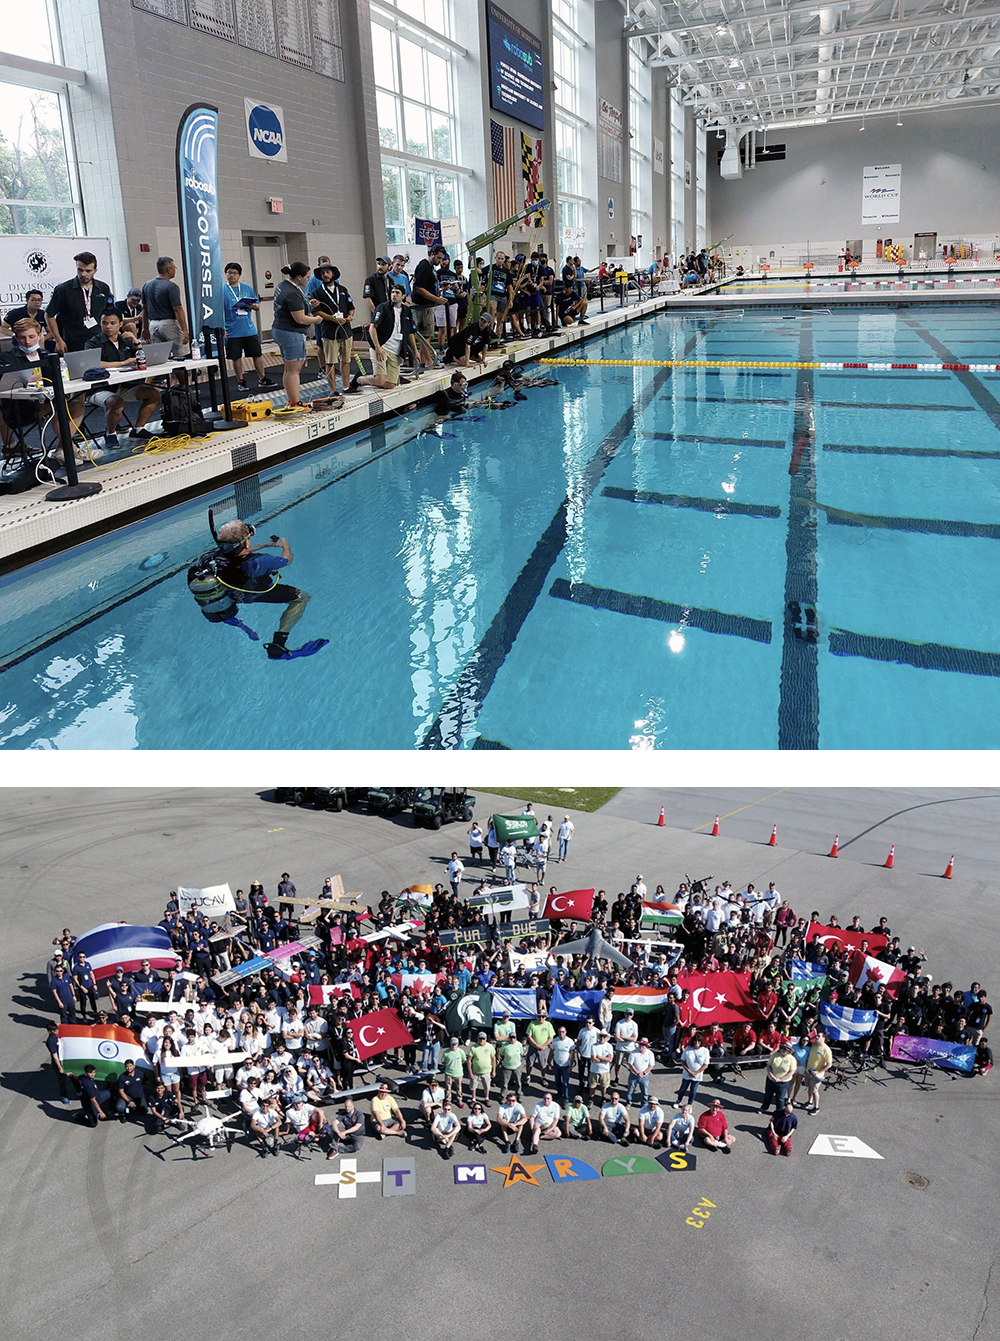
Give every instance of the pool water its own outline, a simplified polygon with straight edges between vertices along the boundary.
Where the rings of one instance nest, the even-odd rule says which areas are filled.
[[[5,626],[0,656],[0,744],[7,748],[122,749],[318,748],[702,749],[991,748],[1000,743],[1000,627],[992,615],[1000,526],[1000,374],[595,367],[549,369],[561,384],[528,391],[528,401],[426,432],[433,420],[418,411],[5,578],[0,584]],[[1000,320],[990,305],[943,308],[660,315],[577,348],[587,358],[975,362],[1000,358]],[[186,566],[211,544],[205,514],[212,503],[220,521],[239,515],[288,538],[296,558],[286,577],[313,598],[289,643],[325,636],[331,644],[313,657],[272,663],[262,649],[275,626],[273,608],[242,606],[242,618],[262,639],[202,619],[185,584]]]
[[[943,272],[925,276],[917,275],[900,280],[888,273],[879,279],[871,277],[854,279],[848,275],[830,275],[811,279],[769,279],[724,282],[718,289],[704,295],[707,303],[714,297],[793,295],[821,296],[825,293],[866,293],[915,291],[924,294],[928,292],[995,293],[1000,290],[1000,275],[993,273],[962,276],[950,279]]]

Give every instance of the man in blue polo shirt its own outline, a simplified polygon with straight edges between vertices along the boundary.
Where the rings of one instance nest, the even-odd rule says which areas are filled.
[[[258,379],[259,388],[266,389],[276,385],[268,379],[263,362],[261,345],[256,325],[251,313],[257,311],[260,305],[255,291],[252,286],[241,281],[242,267],[237,261],[228,264],[225,271],[226,283],[223,290],[224,316],[226,335],[226,358],[232,361],[239,391],[248,391],[243,372],[243,358],[252,360]]]
[[[73,981],[62,966],[57,966],[54,971],[51,986],[52,993],[57,1007],[60,1013],[60,1022],[75,1024],[77,1017],[76,1011],[77,1005],[75,987]]]
[[[85,952],[77,952],[72,974],[77,992],[81,1016],[85,1018],[88,999],[90,1004],[93,1015],[97,1015],[96,984],[92,968],[87,960]]]

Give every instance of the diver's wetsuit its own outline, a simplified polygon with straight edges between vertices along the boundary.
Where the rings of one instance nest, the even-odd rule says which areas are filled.
[[[457,392],[453,385],[438,392],[435,398],[435,412],[439,415],[446,415],[450,413],[460,414],[465,412],[468,407],[468,393],[467,388]]]
[[[274,641],[269,647],[283,648],[288,634],[301,617],[310,598],[309,594],[293,586],[275,581],[277,572],[289,563],[284,557],[257,552],[248,554],[241,559],[233,558],[221,568],[220,577],[238,603],[270,603],[287,605],[280,618]]]

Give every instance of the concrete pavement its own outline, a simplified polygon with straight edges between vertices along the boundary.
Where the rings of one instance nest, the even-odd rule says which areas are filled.
[[[542,1170],[539,1187],[460,1187],[421,1133],[414,1145],[367,1140],[358,1168],[377,1170],[383,1155],[414,1155],[418,1194],[389,1202],[365,1184],[353,1203],[312,1182],[321,1160],[261,1159],[243,1147],[196,1163],[132,1126],[81,1130],[59,1104],[44,1062],[43,1023],[53,1015],[37,989],[52,937],[67,924],[77,933],[110,919],[156,922],[171,886],[262,880],[271,891],[283,869],[309,894],[334,872],[374,899],[411,881],[440,879],[452,849],[465,854],[463,825],[431,832],[357,813],[335,815],[288,808],[246,790],[23,790],[5,794],[0,847],[6,914],[0,968],[10,1007],[0,1026],[4,1065],[0,1098],[0,1317],[3,1334],[30,1341],[70,1332],[81,1341],[257,1335],[360,1335],[388,1328],[411,1341],[446,1336],[530,1338],[542,1330],[583,1341],[649,1333],[721,1341],[752,1331],[779,1341],[850,1341],[875,1330],[881,1337],[986,1341],[1000,1334],[988,1284],[999,1242],[994,1193],[1000,1161],[990,1135],[997,1080],[944,1079],[926,1093],[894,1071],[827,1094],[819,1118],[803,1118],[792,1160],[774,1160],[758,1142],[760,1073],[720,1089],[739,1139],[730,1157],[703,1152],[692,1177],[641,1176],[557,1187]],[[885,913],[894,931],[927,950],[935,980],[990,982],[1000,947],[989,835],[1000,795],[981,800],[955,792],[790,792],[728,818],[718,840],[690,829],[760,796],[708,791],[621,794],[596,815],[573,814],[577,829],[567,866],[550,865],[547,884],[625,889],[638,872],[669,889],[686,873],[776,885],[798,910],[874,922]],[[879,1161],[810,1157],[806,1152],[816,1132],[859,1136],[884,1157]],[[941,881],[937,854],[950,824],[965,844],[955,880]],[[883,826],[863,840],[862,829],[892,813],[898,834],[896,870],[884,871]],[[553,1141],[547,1153],[580,1155],[599,1167],[613,1150]],[[716,1204],[701,1231],[685,1223],[701,1197]],[[477,814],[520,808],[516,800],[481,796]],[[658,1098],[672,1100],[677,1073],[657,1073]],[[823,855],[839,827],[843,854],[836,863]],[[922,1191],[902,1181],[912,1172],[929,1180]],[[668,828],[652,823],[668,797]],[[508,1162],[490,1144],[488,1166]],[[774,821],[781,846],[765,846]]]

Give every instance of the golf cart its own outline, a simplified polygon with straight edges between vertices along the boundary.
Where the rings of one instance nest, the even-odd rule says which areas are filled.
[[[426,795],[413,803],[413,822],[416,827],[439,829],[444,822],[455,821],[471,822],[477,798],[464,789],[431,788],[427,790]]]

